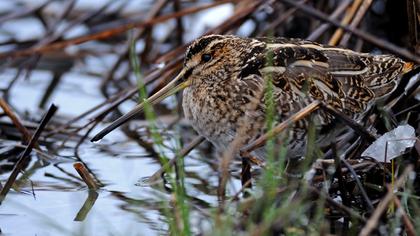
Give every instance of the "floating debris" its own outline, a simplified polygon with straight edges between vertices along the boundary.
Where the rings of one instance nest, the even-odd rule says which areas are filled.
[[[386,133],[379,138],[368,147],[362,154],[363,157],[370,157],[375,159],[381,162],[385,162],[389,163],[393,159],[405,153],[409,149],[413,147],[416,141],[415,130],[412,126],[408,125],[401,125],[396,128]]]

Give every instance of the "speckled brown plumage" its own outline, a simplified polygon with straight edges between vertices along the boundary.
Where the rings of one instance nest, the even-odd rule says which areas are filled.
[[[247,142],[266,132],[265,121],[267,99],[266,95],[267,81],[272,81],[276,119],[280,122],[316,99],[323,101],[357,121],[361,119],[375,102],[386,97],[395,89],[402,74],[411,68],[411,64],[391,55],[379,55],[375,56],[344,49],[326,46],[304,40],[279,38],[275,39],[252,39],[233,36],[211,35],[199,38],[191,44],[186,53],[183,79],[189,81],[189,86],[183,91],[183,107],[185,115],[196,131],[210,141],[221,151],[225,150],[235,138],[243,120],[248,123],[243,134],[247,136]],[[304,155],[306,139],[306,121],[303,120],[290,129],[289,156]],[[320,127],[333,123],[332,117],[319,111],[315,117]]]

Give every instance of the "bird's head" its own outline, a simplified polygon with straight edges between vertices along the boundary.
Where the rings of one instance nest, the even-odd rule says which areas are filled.
[[[241,52],[239,45],[244,39],[233,36],[215,35],[207,35],[195,40],[188,48],[185,55],[184,66],[180,74],[182,76],[181,81],[189,81],[189,84],[194,84],[202,82],[206,83],[219,82],[218,80],[227,78],[226,73],[229,73],[235,70],[238,65],[237,61],[240,60]]]

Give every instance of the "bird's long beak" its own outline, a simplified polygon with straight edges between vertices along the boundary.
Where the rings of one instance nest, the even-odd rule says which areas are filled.
[[[91,140],[93,142],[97,141],[101,139],[106,135],[136,115],[142,112],[144,108],[146,103],[150,104],[154,104],[158,103],[163,100],[167,97],[174,94],[179,91],[189,86],[190,84],[189,80],[186,80],[178,84],[178,81],[184,77],[186,71],[184,68],[172,81],[163,88],[147,99],[135,107],[129,112],[116,120],[93,137]]]

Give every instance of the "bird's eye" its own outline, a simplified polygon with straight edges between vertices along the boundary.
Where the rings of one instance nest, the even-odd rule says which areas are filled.
[[[201,59],[202,59],[203,62],[207,62],[211,60],[212,56],[209,54],[203,54]]]

